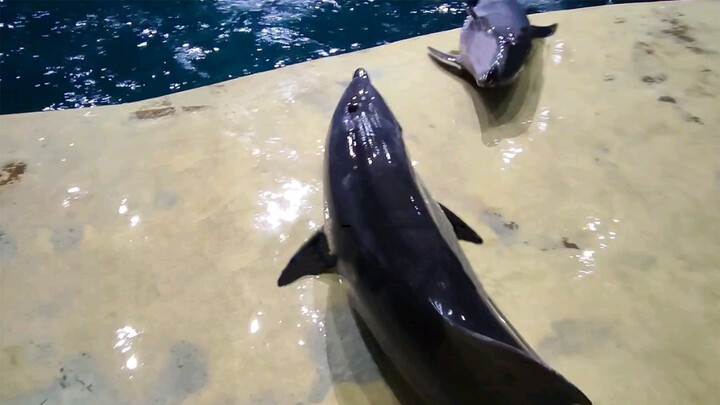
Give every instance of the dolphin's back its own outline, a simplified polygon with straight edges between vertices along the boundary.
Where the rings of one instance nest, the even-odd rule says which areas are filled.
[[[442,238],[425,230],[405,229],[403,238],[392,243],[388,237],[382,241],[390,244],[390,249],[397,249],[393,257],[364,250],[350,261],[338,264],[352,268],[350,303],[360,315],[383,351],[406,377],[406,383],[429,404],[533,404],[588,404],[587,398],[575,387],[532,354],[528,353],[508,328],[499,322],[494,308],[481,300],[473,283]]]
[[[439,315],[467,328],[524,351],[526,346],[516,333],[498,318],[499,313],[485,300],[460,247],[452,248],[449,242],[458,243],[454,235],[444,235],[438,223],[450,227],[444,215],[419,185],[411,166],[400,161],[390,165],[384,166],[358,165],[357,169],[341,178],[333,178],[333,170],[329,174],[331,179],[328,204],[335,217],[333,240],[342,241],[337,248],[341,263],[339,273],[347,276],[350,272],[355,289],[366,289],[367,299],[382,303],[391,311],[395,308],[412,308],[417,316],[426,317]],[[396,322],[404,322],[401,318],[410,316],[406,313],[396,315]],[[389,153],[395,156],[392,146],[388,146]]]
[[[477,280],[471,276],[472,270],[457,242],[457,237],[446,230],[451,228],[447,219],[416,176],[401,136],[402,130],[394,119],[383,122],[370,114],[357,117],[351,122],[334,126],[346,130],[349,126],[354,146],[349,152],[347,138],[333,137],[343,142],[329,145],[326,190],[331,217],[335,218],[332,239],[338,241],[339,273],[351,273],[355,288],[367,288],[373,302],[382,302],[391,309],[409,305],[418,316],[441,316],[467,328],[521,350],[527,350],[527,346],[513,329],[498,319],[501,315],[487,299]],[[349,154],[354,158],[352,167],[334,167],[335,162],[344,162]],[[396,318],[408,317],[407,313]]]

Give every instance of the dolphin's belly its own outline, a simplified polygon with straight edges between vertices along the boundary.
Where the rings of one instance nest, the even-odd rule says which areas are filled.
[[[460,41],[461,63],[465,69],[472,73],[479,78],[486,74],[496,62],[498,58],[498,42],[496,37],[486,32],[481,32],[468,29],[461,31]]]
[[[509,34],[517,35],[522,29],[530,24],[525,11],[519,4],[514,1],[504,1],[498,1],[480,2],[475,9],[477,15],[486,17],[494,29],[497,35],[507,36]]]

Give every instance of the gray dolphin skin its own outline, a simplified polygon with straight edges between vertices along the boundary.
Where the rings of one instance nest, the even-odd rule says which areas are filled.
[[[481,286],[459,244],[460,239],[481,245],[482,238],[456,215],[432,198],[414,170],[405,147],[401,126],[371,81],[367,72],[361,68],[356,70],[333,115],[326,143],[324,170],[325,224],[293,256],[278,279],[278,286],[285,286],[304,276],[335,272],[346,287],[351,308],[407,386],[422,403],[451,405],[478,404],[591,404],[590,400],[575,386],[543,362],[505,318]]]
[[[506,85],[512,83],[523,68],[526,59],[533,49],[533,39],[551,36],[557,28],[557,24],[543,27],[531,25],[523,8],[514,0],[481,0],[468,3],[467,11],[468,16],[461,31],[460,44],[460,51],[458,55],[450,55],[429,47],[429,55],[439,62],[468,72],[474,77],[478,87],[493,87]]]

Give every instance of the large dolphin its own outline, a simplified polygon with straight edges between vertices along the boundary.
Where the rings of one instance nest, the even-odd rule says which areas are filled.
[[[278,279],[278,286],[285,286],[304,276],[336,272],[347,287],[351,307],[413,392],[426,403],[450,405],[461,404],[590,404],[588,398],[577,388],[543,362],[504,317],[482,288],[459,244],[458,239],[482,244],[482,239],[456,215],[432,198],[414,171],[404,144],[401,126],[363,69],[357,68],[333,115],[326,144],[324,176],[325,224],[294,255]]]
[[[468,16],[461,31],[460,44],[460,51],[458,55],[450,55],[428,46],[430,56],[442,63],[469,72],[474,78],[479,87],[490,87],[501,86],[513,82],[523,67],[526,59],[533,49],[532,39],[548,37],[556,31],[557,23],[550,26],[534,26],[530,24],[525,11],[515,0],[470,0],[467,9]]]

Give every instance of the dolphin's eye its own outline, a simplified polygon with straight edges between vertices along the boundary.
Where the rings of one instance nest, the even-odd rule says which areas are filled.
[[[349,113],[353,113],[357,111],[359,107],[359,105],[357,102],[353,102],[348,104],[348,111]]]

